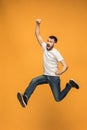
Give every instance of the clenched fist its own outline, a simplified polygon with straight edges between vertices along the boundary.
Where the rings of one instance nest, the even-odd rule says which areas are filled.
[[[41,19],[37,19],[36,22],[38,24],[42,23],[41,22]]]

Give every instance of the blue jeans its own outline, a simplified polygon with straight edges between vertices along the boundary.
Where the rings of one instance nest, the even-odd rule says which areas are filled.
[[[61,91],[60,86],[60,78],[56,76],[55,76],[42,75],[37,77],[33,79],[32,79],[29,85],[26,90],[25,89],[24,96],[25,94],[28,98],[29,99],[31,95],[34,91],[37,86],[38,85],[45,84],[49,84],[50,87],[52,91],[54,97],[56,101],[60,101],[67,95],[71,88],[70,84],[67,83],[65,88]]]

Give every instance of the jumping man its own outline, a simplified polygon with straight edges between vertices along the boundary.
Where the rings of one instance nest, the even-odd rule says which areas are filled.
[[[35,31],[36,37],[43,51],[43,69],[44,71],[42,75],[32,79],[28,86],[23,94],[22,95],[19,91],[17,94],[17,97],[19,101],[22,106],[22,107],[26,107],[26,106],[31,95],[34,91],[37,86],[41,84],[49,84],[49,85],[51,89],[55,100],[59,102],[60,101],[66,96],[71,89],[72,88],[74,88],[79,89],[79,85],[73,80],[71,78],[68,83],[67,82],[65,87],[61,92],[60,83],[60,75],[61,75],[68,69],[68,65],[66,63],[64,59],[58,50],[54,48],[54,46],[57,42],[57,38],[54,36],[53,35],[48,37],[47,42],[44,42],[44,41],[40,34],[40,29],[41,19],[37,19],[36,22],[36,27]],[[60,62],[62,66],[62,68],[60,71],[58,68],[58,63]]]

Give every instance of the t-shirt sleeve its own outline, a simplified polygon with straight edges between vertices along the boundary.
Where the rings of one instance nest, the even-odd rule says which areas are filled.
[[[47,49],[46,48],[46,43],[44,41],[41,45],[43,50]]]
[[[61,52],[57,51],[56,54],[57,61],[62,61],[64,59],[60,53]]]

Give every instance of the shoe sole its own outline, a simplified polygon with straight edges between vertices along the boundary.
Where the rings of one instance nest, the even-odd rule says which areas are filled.
[[[73,79],[69,79],[71,80],[69,81],[74,83],[76,88],[79,89],[79,87],[78,83],[75,83],[77,82]]]
[[[18,92],[17,95],[17,97],[22,107],[26,107],[26,105],[23,99],[23,98],[22,94]]]

